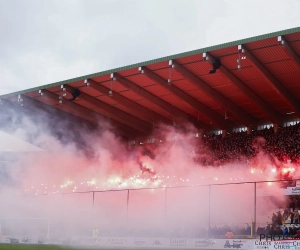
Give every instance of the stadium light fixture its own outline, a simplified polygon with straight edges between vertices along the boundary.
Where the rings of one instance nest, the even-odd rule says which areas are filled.
[[[277,39],[279,45],[284,46],[285,45],[285,41],[282,36],[278,36]]]
[[[172,79],[172,69],[175,68],[175,65],[174,65],[172,60],[169,60],[169,77],[167,83],[168,81],[168,85],[171,85]]]
[[[209,61],[210,59],[207,53],[205,52],[204,51],[203,55],[202,55],[205,61]]]
[[[90,83],[87,78],[86,80],[85,78],[84,82],[85,86],[90,87]]]
[[[23,100],[21,96],[22,95],[18,95],[18,102],[20,106],[23,106]]]
[[[63,84],[62,86],[61,84],[61,91],[64,93],[61,95],[66,96],[66,89]]]
[[[238,65],[238,69],[241,69],[241,60],[247,59],[246,58],[245,51],[242,45],[240,45],[242,44],[238,45],[238,57],[237,61]]]
[[[139,67],[138,70],[143,76],[144,74],[144,72],[143,67]]]
[[[112,85],[114,80],[115,82],[116,80],[116,79],[114,75],[114,73],[111,73],[110,79],[111,77],[110,84],[110,89],[108,93],[109,96],[112,96],[113,94]]]

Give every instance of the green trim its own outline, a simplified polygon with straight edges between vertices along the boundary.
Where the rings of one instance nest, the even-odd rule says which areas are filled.
[[[300,27],[293,28],[284,30],[248,38],[225,43],[224,44],[216,45],[200,49],[190,51],[160,58],[146,61],[121,67],[108,70],[79,77],[74,78],[67,80],[62,81],[41,86],[28,89],[7,94],[0,96],[0,98],[3,98],[26,93],[61,85],[63,84],[67,84],[78,81],[109,74],[130,69],[157,63],[179,58],[211,51],[225,48],[234,46],[236,45],[248,43],[270,38],[275,37],[281,35],[285,35],[300,32]]]

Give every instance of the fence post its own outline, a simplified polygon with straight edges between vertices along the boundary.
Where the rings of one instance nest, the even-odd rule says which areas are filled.
[[[257,199],[256,188],[257,190],[256,185],[257,184],[255,181],[254,186],[254,214],[253,229],[253,234],[252,232],[254,239],[256,236],[256,204],[257,200],[256,197]]]
[[[128,213],[129,199],[129,188],[127,191],[127,205],[126,218],[126,228],[128,228]]]
[[[207,186],[209,187],[209,191],[208,204],[208,236],[209,238],[211,233],[210,230],[210,223],[211,217],[210,219],[211,215],[210,211],[211,201],[211,185]]]
[[[164,210],[165,213],[165,226],[167,226],[167,216],[166,212],[167,206],[167,186],[165,189],[165,209],[164,207],[165,211]]]

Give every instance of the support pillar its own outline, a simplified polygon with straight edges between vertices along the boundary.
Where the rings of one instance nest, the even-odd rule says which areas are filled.
[[[252,128],[251,127],[247,127],[247,135],[250,135],[252,132]]]
[[[274,130],[274,134],[277,134],[278,130],[278,124],[274,124],[273,128]]]
[[[222,130],[222,138],[225,138],[226,136],[227,131],[226,130]]]

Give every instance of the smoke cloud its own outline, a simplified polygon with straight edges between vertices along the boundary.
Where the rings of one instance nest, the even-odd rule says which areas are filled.
[[[202,145],[202,136],[195,137],[196,130],[190,126],[186,133],[170,126],[162,125],[153,133],[159,136],[155,144],[129,146],[127,142],[113,133],[109,124],[99,121],[97,129],[76,123],[70,119],[58,119],[46,112],[26,113],[14,109],[8,111],[1,126],[3,130],[18,138],[41,148],[43,152],[15,152],[1,155],[5,162],[1,167],[1,177],[0,191],[1,199],[0,210],[2,231],[8,234],[35,237],[48,237],[53,240],[68,237],[91,237],[93,229],[98,229],[101,236],[179,237],[188,234],[192,237],[206,237],[208,227],[235,226],[244,227],[254,219],[255,210],[254,203],[256,191],[256,213],[257,225],[265,225],[272,210],[284,201],[284,197],[276,183],[270,182],[277,179],[282,168],[294,168],[292,164],[281,165],[262,151],[261,146],[264,142],[262,138],[257,138],[252,148],[259,151],[255,159],[235,162],[219,167],[201,165],[195,158],[212,158],[212,152]],[[271,181],[264,183],[257,183],[256,190],[252,181]],[[266,198],[276,193],[277,197],[274,204],[274,199]],[[295,179],[299,174],[295,171],[293,175]],[[1,140],[1,144],[9,143]]]

